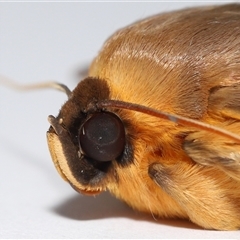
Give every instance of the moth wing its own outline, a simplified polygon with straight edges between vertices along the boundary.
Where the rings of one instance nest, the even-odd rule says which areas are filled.
[[[221,87],[215,90],[213,89],[209,96],[208,112],[210,116],[223,118],[223,120],[227,120],[230,118],[234,120],[240,120],[240,74],[232,85],[228,86]],[[240,131],[236,131],[236,133],[240,133]]]
[[[184,161],[181,161],[174,164],[167,164],[155,163],[150,165],[148,171],[149,175],[157,185],[161,188],[170,196],[185,210],[191,221],[205,228],[210,229],[228,230],[239,229],[240,223],[239,196],[239,182],[225,176],[224,178],[222,171],[213,167],[208,167]]]
[[[202,165],[209,165],[217,167],[224,171],[227,174],[240,182],[240,144],[229,140],[216,134],[203,131],[197,131],[191,133],[186,137],[184,142],[183,147],[186,153],[196,162]],[[217,126],[236,134],[240,134],[240,84],[233,84],[235,85],[222,87],[213,91],[209,97],[209,104],[208,111],[209,115],[214,122],[216,122],[212,125],[217,124]]]

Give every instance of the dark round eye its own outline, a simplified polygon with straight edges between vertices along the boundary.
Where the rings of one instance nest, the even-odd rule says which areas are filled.
[[[124,149],[125,145],[125,130],[122,122],[120,118],[114,114],[109,112],[99,112],[101,113],[96,113],[84,123],[80,130],[79,137],[79,141],[81,149],[86,156],[95,160],[100,161],[110,161],[120,156]]]

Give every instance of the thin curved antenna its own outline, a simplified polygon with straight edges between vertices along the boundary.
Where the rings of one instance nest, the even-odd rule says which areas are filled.
[[[69,98],[71,97],[72,93],[69,88],[65,85],[54,81],[47,81],[34,84],[30,84],[22,85],[17,83],[11,79],[7,77],[0,75],[0,84],[13,89],[20,91],[29,91],[33,90],[46,89],[51,88],[56,89],[65,93],[68,97]]]
[[[142,105],[116,100],[106,100],[96,103],[97,108],[101,109],[102,108],[108,108],[106,107],[114,108],[118,108],[130,110],[139,112],[153,116],[157,117],[158,118],[165,119],[180,125],[190,127],[194,127],[198,129],[218,134],[220,136],[222,136],[240,143],[240,136],[221,128],[196,120],[184,117],[174,114],[168,113],[154,109]]]

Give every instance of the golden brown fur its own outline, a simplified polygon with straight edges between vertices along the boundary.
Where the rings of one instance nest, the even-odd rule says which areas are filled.
[[[214,88],[220,88],[226,86],[238,85],[240,81],[240,5],[230,5],[213,8],[200,8],[169,13],[147,19],[139,22],[119,31],[108,40],[92,65],[90,75],[106,79],[111,87],[111,99],[119,99],[129,102],[137,103],[158,109],[209,122],[225,128],[227,117],[219,119],[208,112],[219,115],[226,110],[224,106],[218,106],[220,102],[214,103],[209,102],[209,91]],[[118,169],[119,179],[118,185],[110,184],[109,189],[118,197],[122,199],[135,208],[165,217],[188,217],[194,222],[206,228],[223,229],[236,229],[240,227],[240,168],[238,168],[236,179],[232,179],[223,171],[218,170],[218,167],[204,167],[191,161],[181,147],[183,143],[175,136],[190,131],[179,126],[174,127],[172,123],[135,113],[124,112],[122,117],[130,119],[135,127],[133,131],[135,142],[135,164],[126,169]],[[214,144],[216,156],[225,152],[218,136],[209,136],[208,132],[199,133],[205,138],[202,144],[211,149]],[[165,180],[163,186],[159,184],[161,180],[157,180],[157,185],[148,177],[148,168],[153,163],[159,163],[159,167]],[[240,90],[233,94],[231,90],[222,99],[232,96],[236,109],[240,109],[240,104],[239,100]],[[208,161],[207,156],[200,148],[197,154],[201,155],[202,164]],[[229,128],[236,133],[240,133],[240,122],[232,127],[230,122]],[[228,150],[240,153],[240,145],[235,145]],[[212,165],[219,165],[217,158]],[[235,110],[230,119],[235,119]],[[161,150],[161,157],[156,153]],[[240,159],[238,155],[238,166]]]
[[[232,4],[223,6],[190,9],[168,13],[151,17],[133,24],[115,33],[105,44],[91,66],[89,76],[106,81],[109,89],[108,98],[144,105],[149,107],[195,119],[226,129],[240,135],[240,15],[240,5]],[[87,185],[80,180],[75,186],[84,191],[107,189],[117,197],[123,200],[136,209],[162,217],[173,217],[186,218],[203,227],[208,229],[231,230],[240,228],[240,145],[212,133],[184,127],[171,122],[136,112],[116,109],[115,111],[125,123],[129,123],[126,127],[126,133],[134,148],[134,162],[123,167],[113,160],[111,169],[99,186]],[[78,111],[74,104],[66,102],[58,117],[63,119],[67,129],[70,122],[68,114],[73,106],[75,110],[74,120]],[[64,175],[68,180],[68,175],[73,179],[69,169]]]

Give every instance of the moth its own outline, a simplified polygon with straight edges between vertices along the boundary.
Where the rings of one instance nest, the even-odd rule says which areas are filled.
[[[50,128],[47,132],[47,140],[53,162],[60,175],[77,191],[84,194],[95,195],[107,190],[133,208],[163,218],[177,218],[188,219],[206,229],[235,230],[240,228],[240,50],[240,4],[235,4],[186,9],[160,14],[141,20],[114,33],[106,42],[90,66],[89,76],[80,82],[73,91],[60,84],[54,85],[67,93],[68,99],[56,117],[49,115]]]

